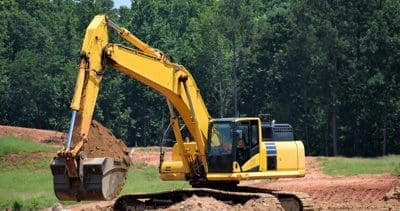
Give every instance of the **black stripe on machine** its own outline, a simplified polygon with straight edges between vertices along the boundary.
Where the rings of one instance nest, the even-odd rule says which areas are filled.
[[[266,160],[267,158],[267,170],[277,170],[277,161],[276,157],[277,155],[277,151],[276,146],[274,142],[264,142],[264,144],[266,149],[267,155]]]

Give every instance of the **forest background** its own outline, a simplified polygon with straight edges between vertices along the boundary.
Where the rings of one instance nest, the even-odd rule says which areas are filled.
[[[293,124],[296,138],[304,141],[308,155],[376,156],[400,153],[400,0],[373,0],[369,1],[349,0],[246,0],[132,0],[130,7],[113,8],[113,0],[1,0],[0,5],[0,124],[67,131],[70,117],[69,105],[74,85],[82,40],[87,26],[95,15],[105,13],[115,22],[129,30],[144,41],[168,54],[174,61],[187,67],[195,78],[212,117],[255,116],[261,113],[270,113],[278,121]],[[164,96],[111,69],[107,69],[102,85],[94,116],[131,146],[159,145],[164,131],[169,122],[168,111]],[[115,33],[111,33],[111,42],[127,44]]]

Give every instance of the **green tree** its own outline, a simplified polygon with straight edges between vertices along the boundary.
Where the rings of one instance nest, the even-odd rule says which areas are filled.
[[[232,100],[232,93],[231,91],[232,83],[229,53],[230,55],[229,42],[219,31],[217,27],[218,19],[216,5],[210,5],[200,16],[192,21],[191,26],[193,29],[192,47],[193,54],[186,57],[188,58],[189,68],[194,76],[202,93],[203,97],[211,115],[215,117],[222,117],[226,116],[228,112],[231,112],[230,107]]]
[[[239,116],[239,111],[238,107],[239,103],[239,97],[238,84],[240,80],[238,78],[239,72],[248,72],[245,68],[251,54],[250,49],[250,43],[249,41],[254,33],[254,25],[252,17],[253,13],[252,5],[250,1],[242,1],[239,0],[235,1],[220,1],[217,5],[217,14],[216,18],[218,19],[217,26],[220,32],[229,42],[230,53],[229,53],[231,62],[232,84],[233,108],[233,116]]]

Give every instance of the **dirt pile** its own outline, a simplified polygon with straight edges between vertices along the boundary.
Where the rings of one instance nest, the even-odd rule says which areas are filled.
[[[123,160],[129,154],[129,150],[123,141],[118,139],[113,135],[111,131],[98,122],[94,120],[92,121],[87,143],[85,143],[83,151],[88,158],[103,157],[112,157],[118,160]]]
[[[53,211],[67,211],[65,210],[72,211],[110,211],[114,210],[112,209],[114,202],[115,201],[100,201],[92,203],[85,202],[81,202],[77,204],[63,207],[62,205],[58,203],[54,204],[52,208],[50,209]]]
[[[269,201],[272,199],[265,198],[261,198],[247,201],[245,204],[227,204],[217,200],[211,197],[199,197],[195,195],[185,200],[169,207],[170,208],[162,209],[167,211],[186,210],[201,211],[205,210],[224,211],[240,211],[244,210],[249,211],[277,211],[284,209],[280,206],[275,204],[275,201]]]

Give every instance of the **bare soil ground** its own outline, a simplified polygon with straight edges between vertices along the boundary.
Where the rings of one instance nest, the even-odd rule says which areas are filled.
[[[259,187],[276,190],[280,190],[302,192],[309,194],[313,199],[316,210],[400,210],[400,177],[392,176],[387,174],[373,175],[341,176],[335,177],[324,175],[321,170],[321,166],[316,157],[307,157],[306,162],[307,174],[304,178],[286,179],[282,179],[271,181],[253,181],[245,183],[243,185]],[[192,196],[185,201],[172,206],[167,210],[269,210],[265,202],[250,201],[248,205],[241,205],[231,206],[215,200],[214,198]],[[14,135],[20,137],[27,137],[37,141],[44,142],[51,140],[60,140],[56,143],[62,143],[65,138],[65,134],[60,132],[4,126],[0,126],[0,136],[9,135]],[[159,147],[149,147],[147,148],[134,148],[131,152],[131,157],[134,163],[144,163],[157,166],[159,165]],[[106,210],[111,208],[112,202],[95,203],[81,204],[68,207],[67,209],[74,210]],[[19,159],[17,155],[10,155],[1,162],[14,162]],[[45,153],[39,153],[31,156],[33,158],[39,156],[50,156]],[[172,149],[166,149],[166,159],[170,154]]]
[[[59,144],[63,143],[63,142],[66,138],[66,134],[58,131],[47,130],[35,129],[19,127],[0,125],[0,136],[11,136],[27,138],[40,142],[52,143],[53,142]]]
[[[400,178],[386,174],[372,175],[341,176],[337,177],[327,176],[322,173],[320,164],[316,157],[307,157],[306,164],[307,173],[304,178],[288,179],[280,179],[276,181],[268,183],[260,183],[255,186],[269,189],[291,191],[296,191],[306,193],[312,197],[317,209],[322,210],[400,210],[400,199],[395,200],[398,196],[398,188],[400,185]]]

